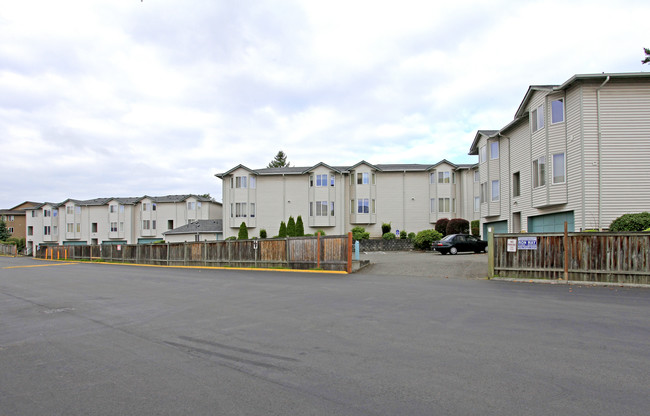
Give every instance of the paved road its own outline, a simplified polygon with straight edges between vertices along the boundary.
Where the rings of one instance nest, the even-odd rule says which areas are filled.
[[[406,275],[439,278],[486,278],[488,274],[487,269],[487,254],[461,253],[454,255],[445,255],[435,252],[407,251],[403,252],[365,252],[360,254],[360,259],[372,261],[370,265],[361,270],[361,274],[374,274],[398,276]]]
[[[644,415],[649,413],[648,390],[650,383],[650,290],[592,287],[540,285],[479,280],[372,274],[344,275],[156,268],[93,264],[66,264],[0,257],[0,415],[533,415]]]

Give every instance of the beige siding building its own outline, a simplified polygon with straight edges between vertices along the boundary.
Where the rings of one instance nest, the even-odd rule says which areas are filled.
[[[101,198],[83,201],[70,199],[58,204],[48,203],[40,204],[26,209],[27,249],[31,253],[37,245],[140,244],[163,240],[163,233],[185,224],[199,220],[221,219],[222,213],[221,204],[209,198],[193,195],[170,195],[155,197],[146,196],[135,198]]]
[[[363,161],[351,166],[331,166],[321,162],[311,167],[294,167],[253,169],[240,165],[226,172],[215,175],[223,181],[224,238],[236,236],[242,221],[248,227],[250,237],[259,236],[260,229],[265,229],[269,237],[279,234],[280,222],[301,216],[307,234],[321,230],[330,235],[345,234],[356,226],[362,226],[374,237],[381,236],[381,223],[391,223],[393,231],[416,232],[432,228],[439,218],[464,218],[470,221],[478,218],[479,213],[474,211],[475,173],[478,169],[473,165],[457,165],[444,160],[434,165],[410,164],[376,165]]]
[[[608,228],[612,220],[623,214],[650,210],[650,78],[649,73],[576,75],[560,85],[530,86],[511,123],[499,130],[477,132],[469,154],[479,156],[480,206],[482,230],[491,225],[498,232],[543,232],[562,231],[566,220],[570,231]]]

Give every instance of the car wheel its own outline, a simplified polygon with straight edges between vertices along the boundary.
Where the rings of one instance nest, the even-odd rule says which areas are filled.
[[[449,251],[450,254],[455,255],[459,252],[458,251],[456,247],[451,247]]]

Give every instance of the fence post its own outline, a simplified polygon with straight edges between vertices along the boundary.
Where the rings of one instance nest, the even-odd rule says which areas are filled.
[[[291,268],[290,265],[291,259],[290,252],[290,248],[289,237],[285,237],[286,253],[287,268]]]
[[[320,260],[321,254],[320,256],[321,246],[321,234],[319,231],[317,234],[317,269],[320,269]]]
[[[494,246],[494,231],[492,227],[488,227],[488,278],[491,279],[494,277],[494,258],[496,254]]]
[[[565,220],[564,222],[564,280],[569,280],[569,229],[569,225]]]
[[[352,272],[352,232],[348,232],[347,256],[347,272],[348,274]]]

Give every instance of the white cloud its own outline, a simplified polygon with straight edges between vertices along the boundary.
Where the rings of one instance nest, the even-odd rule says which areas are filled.
[[[21,172],[0,190],[0,207],[9,207],[25,200],[61,201],[65,199],[195,192],[220,197],[220,183],[213,175],[242,163],[254,168],[266,166],[278,150],[284,149],[293,165],[312,165],[321,161],[334,165],[355,163],[364,158],[372,163],[435,163],[444,157],[459,164],[475,161],[466,154],[477,129],[497,129],[510,122],[529,84],[560,83],[577,73],[641,71],[642,48],[647,40],[646,21],[650,6],[640,1],[607,2],[511,1],[486,2],[333,0],[329,2],[296,1],[216,2],[65,0],[57,2],[38,1],[5,3],[0,19],[0,135],[4,167]]]

